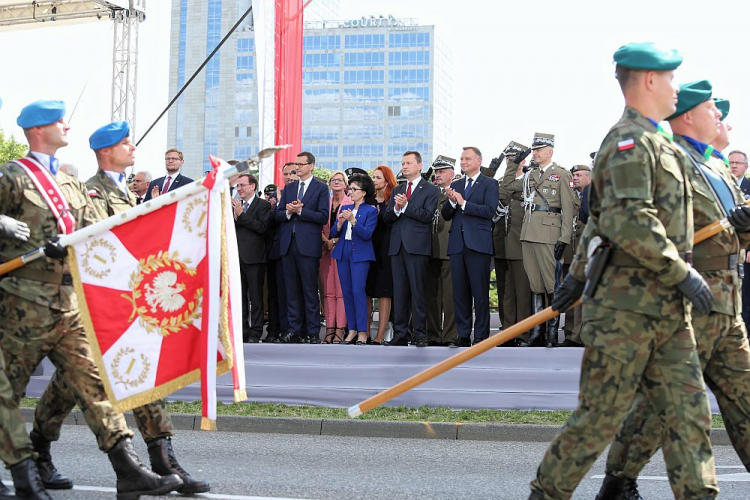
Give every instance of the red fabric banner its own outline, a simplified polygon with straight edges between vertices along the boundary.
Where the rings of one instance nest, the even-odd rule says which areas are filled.
[[[303,39],[303,0],[276,0],[275,51],[275,144],[291,144],[292,147],[278,152],[275,157],[274,181],[279,187],[283,186],[282,168],[285,163],[293,161],[301,150],[302,104],[302,61]]]

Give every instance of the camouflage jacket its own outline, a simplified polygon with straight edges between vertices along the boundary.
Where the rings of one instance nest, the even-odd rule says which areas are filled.
[[[714,236],[696,245],[693,252],[694,265],[701,273],[709,285],[714,296],[713,311],[733,316],[740,313],[740,285],[737,266],[732,269],[705,271],[701,270],[701,263],[711,259],[738,255],[741,247],[747,247],[750,236],[746,233],[742,234],[742,243],[735,229],[731,227]],[[713,193],[712,189],[696,166],[690,161],[687,171],[693,193],[693,211],[695,228],[701,228],[725,217],[723,212]],[[727,166],[719,159],[713,156],[708,161],[679,134],[674,140],[699,164],[706,166],[724,179],[734,195],[736,204],[743,204],[742,193]]]
[[[626,107],[622,117],[607,134],[596,157],[590,189],[590,216],[569,271],[578,279],[585,282],[585,251],[592,236],[602,236],[613,243],[615,251],[630,257],[635,264],[624,266],[608,265],[593,298],[583,297],[585,303],[672,319],[686,318],[685,298],[674,287],[686,278],[689,266],[683,258],[685,252],[693,251],[693,222],[692,191],[686,182],[688,158],[664,133],[657,131],[649,120],[633,108]]]
[[[24,242],[14,239],[0,239],[0,260],[7,261],[43,246],[59,234],[58,225],[50,209],[36,188],[32,180],[21,167],[9,161],[0,167],[0,214],[4,214],[27,223],[31,231],[29,240]],[[67,261],[43,257],[0,279],[0,289],[51,309],[69,311],[79,308],[73,286],[60,284],[64,273],[69,273]],[[55,179],[69,204],[71,212],[76,221],[76,230],[99,221],[98,213],[87,194],[85,186],[79,180],[59,171]],[[17,276],[13,273],[22,274],[27,277]]]
[[[137,200],[136,195],[129,191],[126,195],[105,172],[100,168],[95,175],[86,181],[86,186],[89,190],[88,193],[92,200],[99,210],[102,219],[125,211],[135,206]]]

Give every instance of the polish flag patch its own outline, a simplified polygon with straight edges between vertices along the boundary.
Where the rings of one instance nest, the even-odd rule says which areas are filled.
[[[618,151],[623,151],[631,149],[633,149],[635,146],[634,140],[635,139],[631,138],[626,140],[618,142]]]

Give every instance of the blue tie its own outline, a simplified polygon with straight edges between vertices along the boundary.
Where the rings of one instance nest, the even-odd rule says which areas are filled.
[[[249,208],[249,204],[247,202],[243,202],[243,212],[247,212],[248,208]]]
[[[465,201],[469,196],[472,187],[473,181],[473,179],[469,177],[468,182],[465,191],[464,196]]]
[[[54,177],[56,175],[59,169],[59,161],[57,158],[50,156],[49,167],[50,167],[50,171]]]
[[[122,183],[125,177],[125,174],[124,173],[120,173],[119,176],[119,182]]]
[[[302,200],[302,199],[304,195],[304,182],[300,181],[300,185],[298,195],[298,200]]]

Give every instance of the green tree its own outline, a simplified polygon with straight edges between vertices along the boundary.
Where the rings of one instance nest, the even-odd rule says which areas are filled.
[[[4,132],[0,128],[0,164],[3,164],[10,160],[20,158],[26,155],[28,149],[26,145],[15,140],[13,136],[6,138]]]

